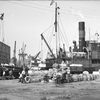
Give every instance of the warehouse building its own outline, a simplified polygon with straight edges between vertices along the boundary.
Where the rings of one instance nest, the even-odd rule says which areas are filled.
[[[9,46],[2,42],[0,42],[0,65],[3,64],[9,64],[10,62],[10,46]]]

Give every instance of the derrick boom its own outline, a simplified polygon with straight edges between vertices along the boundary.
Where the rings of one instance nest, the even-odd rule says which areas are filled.
[[[43,35],[42,33],[41,35],[42,39],[43,39],[47,46],[54,58],[56,58],[51,49]]]

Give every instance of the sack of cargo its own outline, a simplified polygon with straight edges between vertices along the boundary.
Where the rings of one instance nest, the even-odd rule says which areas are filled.
[[[31,75],[33,75],[34,74],[33,70],[28,70],[28,74]]]
[[[87,81],[88,79],[87,80],[87,75],[83,75],[83,81]]]
[[[95,76],[96,75],[92,74],[93,80],[95,80]]]
[[[87,81],[90,81],[90,74],[88,74],[87,77]]]
[[[83,74],[79,74],[78,77],[78,81],[83,81]]]
[[[93,73],[94,80],[97,79],[98,76],[94,74]]]
[[[78,80],[78,75],[76,74],[74,75],[72,75],[72,80],[75,82],[79,81]]]
[[[87,71],[83,71],[83,75],[88,75],[90,73]]]
[[[93,71],[93,73],[91,73],[95,76],[95,80],[96,79],[100,77],[100,75],[99,71]]]
[[[94,80],[93,76],[94,75],[90,74],[90,80]]]

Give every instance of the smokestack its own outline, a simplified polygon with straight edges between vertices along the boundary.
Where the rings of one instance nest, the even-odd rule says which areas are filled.
[[[84,50],[83,51],[84,48],[82,47],[85,47],[85,22],[79,22],[79,52],[83,52]]]

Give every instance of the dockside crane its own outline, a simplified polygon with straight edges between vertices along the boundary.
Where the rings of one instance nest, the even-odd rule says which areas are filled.
[[[26,46],[27,45],[23,43],[23,45],[21,49],[21,52],[19,54],[19,58],[21,58],[21,62],[22,62],[21,66],[25,67],[25,58],[27,54],[25,52]]]
[[[39,51],[35,56],[31,56],[31,60],[30,65],[32,64],[38,66],[38,61],[40,61],[40,59],[38,59],[38,55],[39,56],[41,52]]]
[[[41,52],[39,51],[34,58],[34,59],[38,59],[37,58]]]

